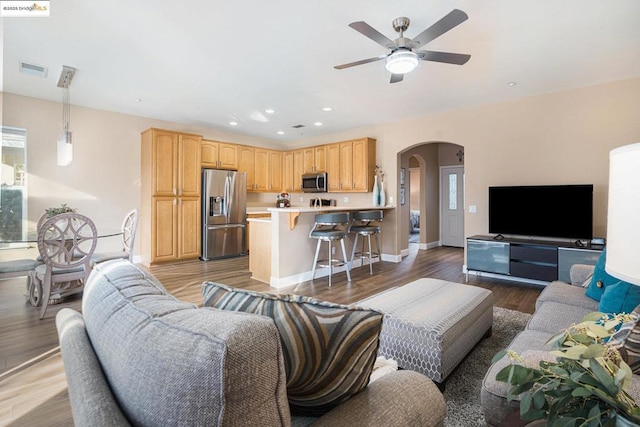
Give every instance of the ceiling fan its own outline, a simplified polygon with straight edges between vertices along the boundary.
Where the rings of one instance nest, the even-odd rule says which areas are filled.
[[[386,69],[392,73],[390,83],[396,83],[402,81],[405,74],[413,70],[418,64],[420,60],[440,62],[459,65],[463,65],[470,59],[470,55],[464,54],[423,50],[418,50],[425,45],[468,19],[468,15],[460,10],[454,9],[434,24],[412,39],[406,38],[403,34],[409,26],[410,20],[406,17],[400,17],[393,20],[392,25],[395,31],[401,35],[393,41],[363,21],[352,22],[349,26],[382,46],[392,51],[388,54],[336,66],[333,68],[342,69],[386,59]]]

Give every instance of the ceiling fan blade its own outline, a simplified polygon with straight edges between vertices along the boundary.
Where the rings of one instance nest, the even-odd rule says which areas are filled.
[[[349,26],[382,46],[389,49],[394,49],[396,46],[394,42],[384,35],[379,32],[364,21],[357,21],[349,24]]]
[[[465,64],[469,60],[471,56],[467,54],[462,54],[446,52],[428,51],[420,51],[416,52],[422,60],[461,65]]]
[[[410,49],[420,48],[468,19],[468,15],[464,12],[458,9],[454,9],[430,27],[412,39],[408,46]]]
[[[361,60],[349,63],[336,66],[333,67],[336,69],[343,69],[376,61],[383,59],[387,57],[387,55],[379,55],[381,56]]]
[[[392,74],[391,76],[390,83],[395,83],[399,82],[403,80],[403,74]]]

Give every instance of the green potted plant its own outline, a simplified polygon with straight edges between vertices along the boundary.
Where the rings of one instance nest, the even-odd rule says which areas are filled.
[[[511,385],[508,395],[509,401],[520,397],[520,415],[523,420],[528,421],[545,419],[548,426],[593,426],[638,425],[640,421],[640,408],[627,392],[633,372],[622,358],[618,349],[639,318],[636,314],[607,314],[596,312],[585,317],[581,322],[557,334],[548,341],[556,349],[548,353],[556,360],[542,360],[536,365],[512,351],[503,351],[494,356],[494,363],[507,355],[512,362],[497,373],[496,379]]]
[[[58,207],[54,207],[45,209],[45,211],[47,218],[50,218],[57,215],[64,213],[75,213],[77,209],[69,207],[66,203],[65,203]]]

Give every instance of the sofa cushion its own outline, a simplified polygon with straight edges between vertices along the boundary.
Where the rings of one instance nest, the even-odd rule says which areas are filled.
[[[152,276],[127,261],[120,260],[97,264],[92,272],[84,290],[82,309],[88,335],[114,396],[131,424],[152,426],[169,425],[289,425],[290,414],[286,397],[286,380],[278,331],[268,317],[198,308],[168,295],[160,283]]]
[[[634,308],[640,304],[640,287],[623,281],[619,281],[612,284],[607,284],[600,300],[598,311],[605,313],[628,313],[632,312]]]
[[[550,337],[560,331],[572,325],[572,324],[581,322],[584,317],[595,310],[588,308],[570,305],[551,301],[547,301],[539,306],[527,325],[527,329],[548,333]]]
[[[585,289],[581,287],[570,285],[564,282],[559,281],[555,281],[548,284],[541,292],[536,301],[536,309],[545,302],[550,301],[586,308],[596,312],[598,308],[598,303],[585,295]]]
[[[323,414],[366,387],[376,358],[383,315],[376,311],[328,303],[297,295],[276,295],[236,289],[206,281],[203,285],[204,306],[262,314],[273,318],[279,331],[283,346],[289,403],[293,414],[316,416]]]

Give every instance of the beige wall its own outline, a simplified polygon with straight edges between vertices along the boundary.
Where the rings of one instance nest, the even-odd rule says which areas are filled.
[[[487,187],[491,185],[593,183],[595,187],[594,206],[594,235],[606,236],[606,208],[608,173],[608,153],[612,148],[640,141],[640,78],[608,84],[530,98],[519,101],[450,112],[311,138],[296,142],[298,146],[319,144],[367,136],[377,139],[377,162],[385,172],[387,195],[398,201],[398,172],[400,165],[399,153],[425,142],[447,142],[463,146],[465,151],[466,193],[467,205],[477,205],[478,214],[465,214],[466,235],[487,233]],[[132,206],[139,206],[139,179],[140,131],[152,126],[200,133],[209,138],[280,148],[272,142],[240,135],[79,107],[72,107],[71,128],[74,133],[74,162],[68,167],[56,167],[55,140],[60,130],[61,106],[57,103],[6,94],[3,98],[3,125],[21,127],[28,129],[29,195],[34,198],[28,209],[32,220],[48,205],[66,202],[88,213],[104,226],[119,226],[122,217]],[[401,241],[408,233],[396,233],[404,217],[390,211],[384,218],[392,224],[386,229],[396,236],[395,241],[386,235],[384,252],[398,254],[405,246]],[[559,207],[540,207],[547,210]]]

